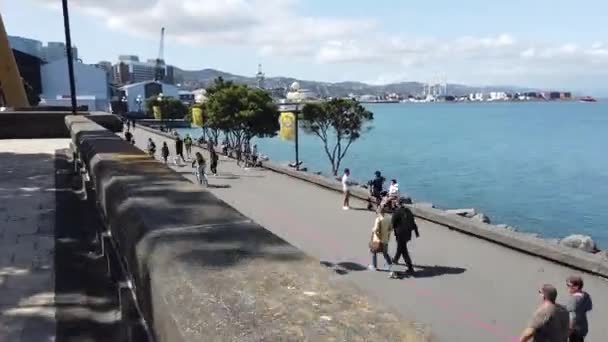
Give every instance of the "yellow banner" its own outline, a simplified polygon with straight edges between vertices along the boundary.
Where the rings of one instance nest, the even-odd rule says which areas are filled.
[[[192,107],[192,124],[196,126],[201,127],[203,126],[203,112],[201,108],[196,107]]]
[[[295,136],[295,117],[294,113],[290,112],[282,112],[279,119],[280,127],[279,136],[284,140],[294,140]]]
[[[157,120],[162,120],[162,115],[160,106],[153,106],[152,108],[153,110],[154,118]]]

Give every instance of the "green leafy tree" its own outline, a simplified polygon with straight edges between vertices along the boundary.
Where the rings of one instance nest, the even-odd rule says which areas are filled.
[[[254,137],[271,137],[277,134],[279,128],[277,108],[269,94],[259,89],[254,89],[244,85],[231,84],[224,84],[208,94],[208,99],[204,106],[206,122],[211,131],[216,130],[217,136],[221,130],[229,139],[231,144],[238,146],[245,142],[249,142]]]
[[[159,106],[161,110],[162,119],[183,119],[187,117],[188,111],[188,107],[180,100],[175,98],[169,97],[165,97],[160,101],[157,96],[152,96],[145,101],[145,107],[148,113],[153,113],[153,106]]]
[[[371,129],[370,123],[373,119],[373,113],[368,110],[355,100],[347,99],[333,99],[326,102],[308,104],[304,107],[300,116],[301,123],[304,130],[319,137],[323,144],[325,152],[331,164],[332,171],[333,175],[337,175],[342,161],[352,144],[364,133]]]

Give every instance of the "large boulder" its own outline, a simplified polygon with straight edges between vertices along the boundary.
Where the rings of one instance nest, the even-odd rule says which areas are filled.
[[[506,224],[498,224],[494,226],[497,228],[502,229],[510,231],[516,231],[518,230],[514,227],[510,226]]]
[[[478,213],[472,217],[472,219],[477,221],[489,224],[491,223],[491,221],[489,217],[482,213]]]
[[[413,204],[414,209],[415,208],[436,208],[433,203],[421,202],[417,202]]]
[[[445,211],[448,213],[470,218],[474,217],[477,213],[475,209],[473,208],[469,208],[471,209],[451,209]]]
[[[403,196],[400,198],[400,202],[403,204],[412,204],[413,202],[411,197],[407,196]]]
[[[582,250],[589,253],[592,253],[596,251],[596,245],[592,238],[588,236],[577,234],[571,235],[565,238],[560,241],[560,245],[568,247]]]

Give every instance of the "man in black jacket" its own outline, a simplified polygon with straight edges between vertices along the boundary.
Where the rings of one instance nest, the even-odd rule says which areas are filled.
[[[414,271],[412,262],[407,248],[407,244],[412,238],[412,231],[414,231],[417,238],[420,237],[417,225],[416,225],[413,213],[400,202],[398,207],[394,212],[392,216],[392,223],[397,244],[397,251],[393,259],[393,263],[397,264],[402,255],[407,267],[408,273],[413,273]]]

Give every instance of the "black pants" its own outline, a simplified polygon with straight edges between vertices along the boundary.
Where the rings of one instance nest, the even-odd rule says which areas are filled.
[[[409,252],[407,248],[407,242],[409,241],[401,241],[397,240],[397,250],[395,255],[393,259],[393,262],[398,263],[400,257],[403,256],[403,258],[408,268],[408,269],[412,269],[413,267],[411,259],[409,255]]]
[[[569,342],[584,342],[584,336],[582,336],[576,332],[572,332],[569,336]]]
[[[212,162],[210,165],[210,169],[212,174],[217,174],[217,162]]]

